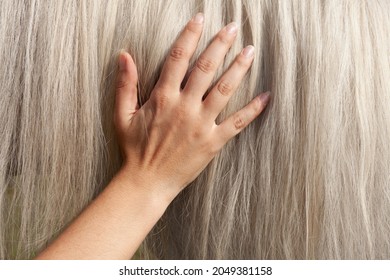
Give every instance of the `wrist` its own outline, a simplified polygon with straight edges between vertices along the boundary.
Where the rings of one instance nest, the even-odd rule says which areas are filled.
[[[180,186],[171,181],[165,179],[154,172],[150,172],[146,170],[136,170],[132,166],[124,164],[114,178],[118,180],[125,190],[131,195],[136,194],[143,198],[148,200],[149,202],[158,207],[166,208],[170,204],[180,191]]]

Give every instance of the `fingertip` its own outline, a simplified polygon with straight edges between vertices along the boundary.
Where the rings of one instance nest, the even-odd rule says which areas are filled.
[[[137,70],[134,61],[129,53],[122,49],[119,53],[118,58],[118,62],[119,70],[117,78],[116,87],[115,112],[117,121],[115,122],[119,123],[123,121],[127,122],[130,115],[130,118],[139,108],[138,104],[137,87],[138,79]]]
[[[121,71],[125,71],[127,70],[128,60],[128,55],[127,57],[128,53],[124,50],[122,49],[119,54],[119,59],[118,57],[119,63],[119,68]]]
[[[267,91],[267,92],[260,94],[258,97],[259,104],[261,109],[262,109],[269,103],[270,97],[270,91]]]
[[[129,53],[123,49],[119,51],[118,60],[119,71],[121,74],[119,75],[119,79],[122,80],[131,80],[131,82],[136,84],[138,81],[138,75],[136,66],[133,59]]]
[[[204,14],[200,12],[198,13],[193,17],[191,21],[197,24],[203,24],[204,20]]]
[[[243,52],[241,52],[244,57],[249,58],[253,58],[254,56],[254,51],[255,49],[253,45],[249,45],[245,47],[242,51]]]
[[[131,73],[132,73],[133,78],[136,83],[138,82],[138,73],[137,68],[135,62],[130,54],[126,52],[126,54],[127,70],[128,71]]]

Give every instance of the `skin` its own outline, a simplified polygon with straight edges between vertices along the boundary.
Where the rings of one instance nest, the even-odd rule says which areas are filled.
[[[237,26],[234,22],[223,28],[215,37],[212,43],[200,56],[184,88],[180,87],[189,66],[189,61],[196,48],[202,32],[203,24],[203,14],[197,14],[186,26],[172,48],[166,60],[158,82],[152,92],[149,100],[139,109],[137,99],[137,70],[133,60],[129,54],[123,51],[119,56],[119,70],[116,95],[114,121],[123,158],[123,166],[102,193],[80,214],[60,236],[35,258],[38,259],[130,259],[146,236],[178,193],[197,177],[200,173],[229,140],[239,133],[263,111],[269,99],[269,93],[264,93],[255,98],[246,106],[217,125],[215,119],[225,106],[251,65],[253,58],[253,47],[249,46],[242,51],[202,102],[202,97],[209,88],[217,68],[223,61],[237,34]]]

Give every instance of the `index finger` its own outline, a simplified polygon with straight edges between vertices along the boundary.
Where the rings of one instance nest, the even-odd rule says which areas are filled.
[[[202,32],[204,17],[202,13],[198,13],[189,21],[177,40],[172,47],[168,56],[164,64],[160,77],[158,81],[158,85],[162,85],[174,88],[175,89],[180,90],[180,86],[184,78],[187,71],[189,65],[189,61],[195,51]]]

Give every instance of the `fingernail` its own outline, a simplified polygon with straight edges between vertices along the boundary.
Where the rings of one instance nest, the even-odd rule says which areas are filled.
[[[194,19],[192,19],[194,23],[200,24],[203,23],[204,19],[204,15],[202,13],[198,13],[192,18]]]
[[[259,98],[262,104],[262,105],[266,105],[269,101],[270,99],[270,91],[267,91],[267,92],[260,94]]]
[[[127,66],[127,60],[125,56],[126,52],[123,50],[121,50],[119,56],[119,69],[122,71],[126,70]]]
[[[233,22],[229,24],[226,27],[227,33],[232,34],[236,33],[238,28],[238,27],[236,22]]]
[[[250,46],[245,47],[242,52],[243,55],[248,58],[252,57],[254,54],[254,47],[252,45],[248,45]]]

